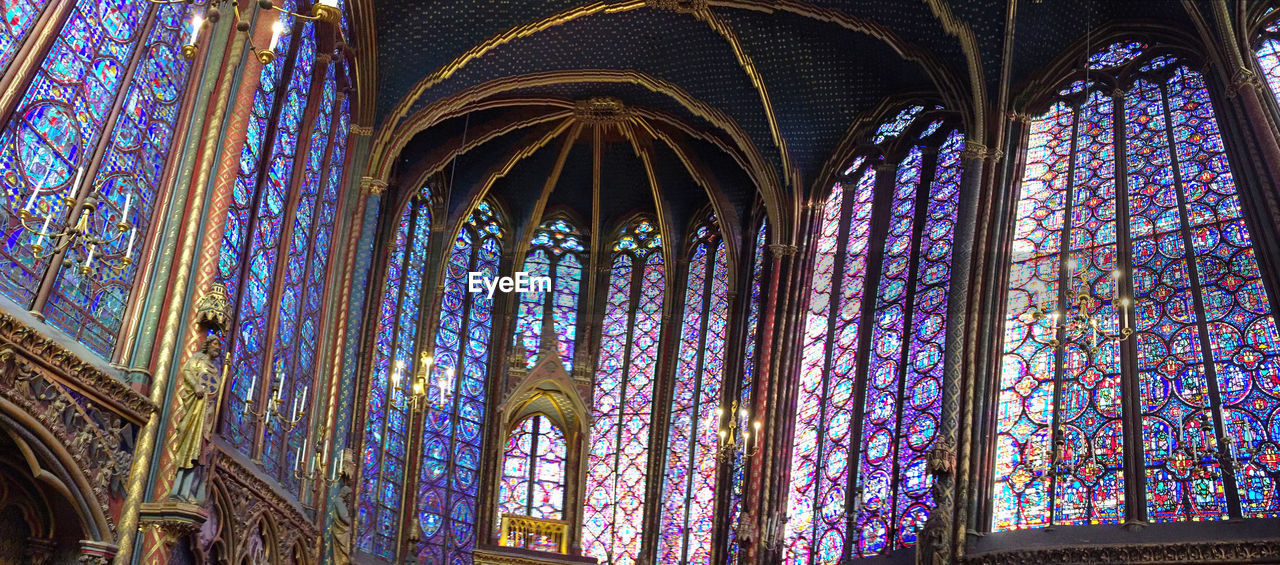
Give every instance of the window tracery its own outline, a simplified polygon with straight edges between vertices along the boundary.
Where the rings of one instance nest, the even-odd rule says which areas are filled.
[[[1117,523],[1131,516],[1158,522],[1280,516],[1274,431],[1264,423],[1280,402],[1277,355],[1280,342],[1204,78],[1177,58],[1135,42],[1105,50],[1125,57],[1092,57],[1091,73],[1098,83],[1064,91],[1047,112],[1033,121],[1016,222],[997,422],[993,529],[1001,530],[1061,524]],[[1023,313],[1035,302],[1061,309],[1072,276],[1082,277],[1092,294],[1121,300],[1098,302],[1090,312],[1109,333],[1131,326],[1133,339],[1102,344],[1096,352],[1069,343],[1060,352],[1038,340]],[[1129,83],[1112,92],[1102,85],[1127,72]],[[1125,475],[1126,462],[1142,474]],[[1125,437],[1142,438],[1139,446],[1126,443]]]
[[[950,240],[955,220],[963,136],[935,109],[907,108],[877,130],[873,140],[905,150],[903,160],[893,167],[874,165],[866,155],[856,157],[826,200],[820,222],[804,333],[785,540],[787,560],[806,565],[836,563],[847,557],[863,557],[912,545],[932,503],[925,460],[935,436],[941,399],[943,335],[950,269]],[[890,194],[876,197],[877,184],[889,185]],[[879,221],[888,226],[883,235],[872,234]],[[876,254],[872,240],[883,241],[882,254]],[[869,297],[872,310],[862,309]],[[890,183],[880,175],[892,175]]]
[[[486,293],[468,292],[468,272],[477,272],[489,279],[497,277],[504,232],[494,207],[484,200],[473,211],[454,242],[446,265],[439,323],[435,337],[431,382],[442,383],[445,390],[444,406],[427,410],[422,438],[421,463],[418,483],[416,523],[422,534],[415,551],[420,561],[428,563],[469,563],[476,539],[476,512],[481,454],[482,430],[486,414],[485,384],[488,373],[490,340],[493,327],[493,299]]]
[[[694,230],[693,247],[685,289],[684,307],[668,432],[657,561],[664,564],[709,563],[711,556],[712,519],[716,501],[718,446],[717,436],[721,423],[726,331],[729,313],[728,296],[728,257],[713,215]]]
[[[350,124],[350,103],[338,89],[338,73],[347,60],[338,55],[325,65],[318,51],[315,22],[294,22],[285,14],[280,23],[294,31],[282,37],[276,46],[276,58],[262,67],[225,221],[215,279],[227,286],[233,308],[229,337],[229,383],[221,414],[220,432],[232,447],[260,461],[264,471],[291,492],[301,487],[297,475],[308,473],[314,453],[307,441],[312,427],[310,416],[315,395],[319,319],[324,306],[335,217],[343,188],[346,138]],[[279,398],[273,413],[268,413],[270,398]]]
[[[613,247],[612,264],[601,332],[601,341],[592,408],[592,422],[587,464],[582,541],[584,554],[617,564],[636,563],[642,541],[648,459],[648,447],[652,416],[655,375],[663,305],[664,265],[661,236],[653,224],[643,218],[630,224]]]
[[[423,310],[422,297],[425,290],[423,276],[426,268],[431,226],[430,189],[424,186],[407,204],[399,218],[387,258],[383,292],[379,303],[369,391],[365,416],[357,545],[358,550],[385,558],[394,557],[399,530],[399,512],[404,496],[408,446],[410,367],[413,363],[418,331],[418,320]]]
[[[62,330],[101,356],[111,355],[138,267],[130,265],[117,274],[103,263],[120,264],[126,253],[135,254],[145,240],[190,66],[173,48],[190,7],[109,0],[72,4],[43,61],[20,87],[26,91],[0,135],[0,183],[7,197],[2,224],[5,243],[0,249],[0,292],[19,303],[45,314],[49,323]],[[51,265],[50,259],[34,257],[31,246],[40,238],[24,230],[16,215],[23,207],[39,218],[47,217],[46,230],[56,232],[65,227],[86,197],[96,189],[102,197],[93,221],[99,226],[118,224],[126,215],[137,229],[135,237],[122,237],[99,250],[87,276],[78,270],[88,257],[67,256],[73,263]],[[7,4],[0,27],[0,71],[9,66],[21,46],[44,10],[58,8],[40,0],[26,0]],[[39,289],[48,284],[47,295]]]
[[[565,487],[565,469],[567,449],[564,433],[547,418],[541,415],[535,415],[525,419],[511,433],[504,449],[502,478],[499,487],[499,513],[553,520],[563,520]]]
[[[516,328],[516,341],[523,346],[528,356],[530,368],[538,360],[539,344],[544,327],[544,318],[550,316],[550,326],[555,334],[555,341],[566,371],[572,373],[578,317],[578,306],[584,269],[583,264],[583,236],[573,225],[564,219],[552,219],[544,222],[535,233],[523,269],[532,277],[549,277],[552,282],[552,293],[526,292],[520,294]]]

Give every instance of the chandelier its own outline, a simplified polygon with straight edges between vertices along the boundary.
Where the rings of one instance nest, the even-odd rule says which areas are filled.
[[[206,24],[218,23],[222,13],[217,6],[226,0],[147,0],[154,4],[190,4],[196,7],[205,7],[203,14],[193,14],[191,24],[191,30],[186,42],[180,49],[184,58],[191,60],[199,53],[198,42],[202,31]],[[341,11],[338,5],[338,0],[318,0],[311,5],[310,14],[304,14],[291,11],[276,5],[272,0],[257,0],[256,4],[261,11],[265,12],[274,10],[280,12],[282,17],[286,16],[311,21],[321,21],[336,25],[341,17]],[[275,59],[275,50],[281,37],[287,33],[287,27],[279,20],[272,25],[272,37],[266,49],[255,48],[250,41],[250,24],[240,14],[240,0],[231,0],[232,10],[237,32],[244,34],[246,43],[256,55],[260,63],[267,64]]]
[[[282,395],[284,386],[284,369],[277,369],[276,376],[270,383],[271,387],[265,407],[260,410],[254,410],[253,392],[257,383],[257,373],[251,375],[248,390],[248,397],[245,401],[245,412],[263,420],[267,423],[275,422],[287,434],[291,433],[306,417],[308,408],[305,404],[309,387],[304,384],[300,394],[293,398],[288,416],[282,409],[285,403]]]
[[[739,431],[740,426],[750,420],[748,411],[744,408],[739,410],[735,399],[728,412],[728,420],[718,433],[719,439],[716,457],[720,462],[737,460],[740,455],[742,460],[753,457],[759,450],[759,434],[761,423],[757,420],[752,423],[752,427],[756,433],[757,442],[750,442],[751,432],[747,430]],[[718,407],[715,416],[717,423],[724,418],[725,412],[723,407]]]
[[[425,352],[421,355],[418,370],[413,378],[409,399],[411,411],[425,410],[427,403],[441,411],[447,410],[450,403],[451,392],[453,388],[454,369],[450,368],[443,372],[437,380],[439,396],[433,395],[428,376],[434,363],[433,358]],[[391,377],[392,390],[399,389],[403,371],[406,367],[404,361],[396,360]]]
[[[1118,343],[1126,340],[1134,333],[1128,323],[1128,311],[1132,301],[1120,292],[1122,271],[1118,269],[1111,271],[1115,293],[1110,303],[1118,314],[1120,330],[1111,334],[1104,326],[1096,313],[1103,302],[1101,298],[1091,294],[1089,281],[1085,278],[1084,269],[1080,268],[1080,260],[1074,263],[1076,273],[1068,278],[1069,289],[1063,307],[1047,311],[1052,300],[1047,300],[1043,291],[1036,293],[1035,300],[1028,310],[1030,336],[1039,343],[1062,351],[1070,343],[1095,354],[1101,345],[1109,342]],[[1036,331],[1038,327],[1047,329],[1047,340]]]
[[[108,260],[99,260],[116,273],[121,273],[132,264],[132,252],[137,230],[128,219],[133,199],[132,182],[126,195],[123,210],[116,222],[97,221],[97,211],[103,196],[99,193],[100,185],[81,201],[65,195],[59,198],[62,204],[76,220],[55,231],[49,230],[55,215],[55,207],[44,202],[36,203],[38,191],[34,191],[18,214],[23,229],[34,235],[35,239],[31,246],[33,257],[41,260],[60,255],[69,263],[66,253],[74,246],[82,258],[79,268],[81,275],[90,274],[96,256],[102,254],[105,249],[123,239],[127,232],[129,236],[124,255],[118,263]],[[82,165],[78,170],[73,186],[79,186],[86,170]],[[39,229],[34,229],[29,222],[37,218],[36,211],[44,219]]]

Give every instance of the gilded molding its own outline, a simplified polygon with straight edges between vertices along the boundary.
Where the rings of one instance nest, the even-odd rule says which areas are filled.
[[[686,14],[707,9],[709,5],[708,0],[645,0],[646,7],[657,10],[663,10]]]
[[[963,556],[959,562],[966,565],[1018,565],[1029,563],[1048,565],[1087,563],[1226,563],[1251,562],[1280,559],[1280,540],[1242,541],[1222,541],[1121,545],[1089,545],[1035,549],[1025,549]]]
[[[362,126],[352,123],[349,127],[349,134],[354,135],[369,137],[373,135],[373,128],[370,126]]]
[[[61,381],[96,401],[100,402],[136,424],[142,425],[157,407],[150,400],[111,375],[86,362],[60,344],[6,313],[0,313],[0,343],[12,346],[14,353],[19,353],[49,372],[54,379]]]
[[[585,100],[576,101],[574,105],[574,117],[585,124],[613,124],[626,120],[629,115],[629,110],[620,99],[610,97],[595,97]]]
[[[360,187],[362,191],[372,195],[379,195],[383,193],[388,186],[387,181],[369,176],[362,176]]]

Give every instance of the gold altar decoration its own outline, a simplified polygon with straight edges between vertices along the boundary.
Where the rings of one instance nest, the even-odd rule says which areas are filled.
[[[524,549],[562,554],[568,554],[569,523],[565,521],[537,518],[503,513],[501,520],[501,532],[498,545]]]

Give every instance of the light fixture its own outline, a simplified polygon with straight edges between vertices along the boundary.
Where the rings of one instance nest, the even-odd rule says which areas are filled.
[[[1039,343],[1058,349],[1065,349],[1067,344],[1074,344],[1095,354],[1100,346],[1099,342],[1124,342],[1134,333],[1129,326],[1129,317],[1132,303],[1128,296],[1123,296],[1120,290],[1123,273],[1118,269],[1111,271],[1115,290],[1112,304],[1119,316],[1120,331],[1110,334],[1102,325],[1093,312],[1101,305],[1101,299],[1090,294],[1089,283],[1085,277],[1084,269],[1077,269],[1077,273],[1068,278],[1071,288],[1063,307],[1046,312],[1049,301],[1039,291],[1028,311],[1030,336]],[[1036,331],[1037,326],[1046,326],[1050,338],[1042,340]]]
[[[79,268],[81,275],[89,275],[96,259],[116,273],[121,273],[132,264],[132,250],[137,231],[128,219],[133,199],[132,182],[126,195],[123,210],[117,222],[100,226],[96,225],[95,219],[102,197],[97,188],[92,192],[76,207],[78,200],[67,196],[60,197],[61,202],[77,219],[54,232],[49,230],[56,212],[52,205],[41,211],[43,202],[37,202],[38,192],[34,190],[18,214],[22,227],[36,238],[31,245],[32,255],[37,259],[45,259],[60,254],[64,254],[74,246],[82,258]],[[129,236],[124,257],[117,262],[102,256],[106,247],[123,239],[127,232]],[[72,186],[77,187],[83,179],[86,169],[82,166],[78,170]],[[36,212],[40,212],[43,221],[39,229],[34,229],[29,222],[37,218]],[[64,256],[64,263],[70,261]]]
[[[758,452],[759,448],[758,438],[761,424],[758,420],[752,423],[752,429],[739,431],[741,423],[750,422],[749,413],[746,409],[738,409],[736,400],[731,404],[728,414],[728,420],[718,433],[718,439],[717,458],[721,461],[735,461],[739,455],[744,459],[752,457]],[[725,418],[725,410],[719,406],[714,414],[717,422]],[[757,437],[756,442],[750,442],[753,430]]]
[[[271,384],[271,391],[265,406],[261,411],[253,409],[253,393],[256,385],[257,375],[252,374],[245,403],[245,412],[263,420],[265,424],[274,421],[287,433],[291,433],[306,416],[307,412],[306,400],[309,387],[304,385],[300,395],[296,395],[292,401],[289,413],[287,417],[282,410],[284,403],[282,392],[284,381],[284,369],[277,369],[276,377]]]
[[[322,442],[318,440],[312,457],[308,464],[307,470],[303,472],[301,463],[303,458],[303,446],[297,448],[292,474],[294,478],[303,481],[323,480],[329,487],[338,482],[341,474],[340,470],[345,462],[345,450],[339,452],[339,457],[330,471],[329,476],[325,477],[320,469],[328,455],[328,445],[322,453],[320,447]]]
[[[203,7],[205,11],[201,14],[193,14],[185,44],[180,48],[184,59],[191,60],[199,53],[198,41],[205,25],[218,22],[222,14],[217,6],[226,0],[147,0],[154,4],[189,4],[197,9]],[[288,10],[276,5],[272,0],[256,0],[260,11],[276,11],[281,13],[281,17],[289,16],[305,20],[326,22],[333,25],[338,36],[342,39],[342,31],[338,25],[342,15],[337,0],[322,0],[312,3],[309,15]],[[232,0],[232,10],[237,32],[245,34],[246,43],[264,66],[275,59],[274,51],[281,37],[289,32],[283,21],[277,20],[272,26],[272,37],[266,49],[256,49],[250,42],[249,32],[250,28],[249,22],[243,19],[240,11],[239,0]]]

